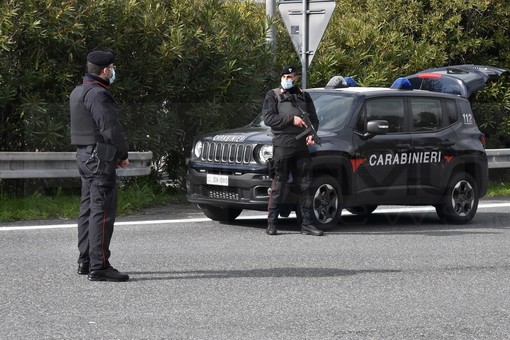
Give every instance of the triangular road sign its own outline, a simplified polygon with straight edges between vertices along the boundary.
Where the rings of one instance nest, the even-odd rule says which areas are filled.
[[[315,0],[303,0],[308,2],[307,10],[308,30],[306,36],[308,49],[304,52],[308,54],[308,64],[309,66],[317,49],[334,10],[336,4],[334,0],[325,1]],[[303,4],[301,0],[281,0],[278,6],[280,14],[289,33],[295,49],[301,58],[303,46]]]

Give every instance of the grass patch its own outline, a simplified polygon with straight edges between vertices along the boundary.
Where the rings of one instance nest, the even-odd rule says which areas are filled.
[[[497,197],[509,197],[510,195],[510,186],[508,183],[491,181],[490,183],[489,181],[488,193],[487,191],[486,197],[492,198]]]
[[[24,197],[10,197],[0,195],[0,222],[27,220],[52,219],[76,219],[78,215],[80,199],[79,195],[75,195],[65,194],[58,190],[55,195],[49,196],[37,193]],[[180,191],[163,187],[147,181],[134,181],[119,184],[118,197],[118,216],[123,216],[136,213],[145,208],[165,205],[168,204],[177,204],[187,202],[184,194]],[[501,197],[510,197],[510,184],[504,182],[490,181],[488,191],[486,197],[490,198]]]
[[[61,195],[53,197],[45,196],[39,193],[36,193],[26,197],[0,197],[0,221],[30,220],[35,219],[61,218],[63,219],[77,216],[78,212],[78,208],[80,200],[79,196],[65,196]]]
[[[152,184],[148,183],[138,184],[140,183],[136,183],[119,189],[118,200],[118,215],[126,215],[135,213],[144,208],[169,204],[187,203],[184,193],[177,190],[173,190]]]
[[[0,221],[13,221],[47,219],[76,219],[79,213],[80,195],[62,194],[59,190],[56,195],[50,196],[37,193],[24,197],[18,197],[0,196]],[[118,203],[117,216],[133,214],[147,207],[159,206],[174,203],[174,204],[186,202],[184,194],[177,190],[173,190],[143,181],[126,184],[120,184],[118,190]]]

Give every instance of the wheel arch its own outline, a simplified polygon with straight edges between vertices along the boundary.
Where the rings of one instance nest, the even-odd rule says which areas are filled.
[[[315,179],[315,177],[321,175],[327,175],[332,177],[336,179],[340,186],[341,190],[342,196],[348,195],[352,192],[351,183],[352,183],[351,179],[352,171],[350,171],[351,167],[349,160],[345,156],[333,155],[325,155],[312,158],[312,175]]]
[[[486,196],[487,188],[488,176],[488,172],[487,168],[483,166],[483,164],[480,160],[476,161],[474,160],[470,160],[458,164],[453,168],[448,178],[445,178],[447,184],[452,177],[461,172],[464,172],[468,174],[473,178],[477,185],[479,191],[480,197]]]

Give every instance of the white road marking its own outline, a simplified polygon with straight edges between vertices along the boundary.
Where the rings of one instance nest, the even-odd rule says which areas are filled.
[[[203,218],[175,219],[161,220],[124,221],[119,221],[115,222],[115,226],[137,226],[144,225],[165,224],[188,223],[195,223],[212,221],[210,219],[205,217]],[[0,226],[0,231],[34,230],[53,229],[62,229],[77,228],[77,223],[72,224],[37,225],[31,226],[6,226],[4,227]],[[429,206],[416,206],[408,207],[410,206],[385,208],[383,207],[375,210],[374,213],[388,213],[411,212],[431,212],[436,210],[433,207]],[[504,202],[500,203],[493,203],[479,204],[478,209],[500,208],[505,207],[510,207],[510,202]],[[266,218],[268,214],[255,214],[257,215],[239,216],[237,219],[245,220],[259,218]],[[341,214],[351,214],[344,210]]]

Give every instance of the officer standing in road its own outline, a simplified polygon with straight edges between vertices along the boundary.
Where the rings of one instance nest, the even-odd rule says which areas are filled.
[[[78,247],[79,251],[78,266],[78,274],[87,275],[90,281],[127,281],[129,276],[113,268],[109,263],[110,251],[109,247],[113,232],[117,206],[116,189],[116,174],[115,169],[119,167],[124,168],[129,165],[128,156],[128,146],[113,98],[110,92],[110,86],[115,78],[114,56],[111,52],[103,51],[92,51],[87,56],[87,70],[82,83],[73,90],[70,97],[71,135],[71,144],[77,146],[77,163],[82,182],[80,210],[78,221]]]
[[[301,203],[300,210],[302,218],[301,233],[308,235],[321,236],[324,232],[314,227],[312,218],[311,167],[311,160],[307,145],[315,144],[311,135],[296,139],[307,127],[305,121],[298,116],[300,109],[308,113],[311,122],[317,131],[319,123],[314,104],[309,94],[301,90],[296,84],[298,77],[297,68],[290,66],[285,66],[280,73],[281,79],[280,87],[272,90],[267,93],[264,100],[262,113],[265,124],[270,127],[274,135],[273,140],[273,153],[274,175],[268,207],[268,227],[266,231],[268,235],[276,235],[277,231],[276,226],[285,186],[291,173],[300,190],[301,196]]]

